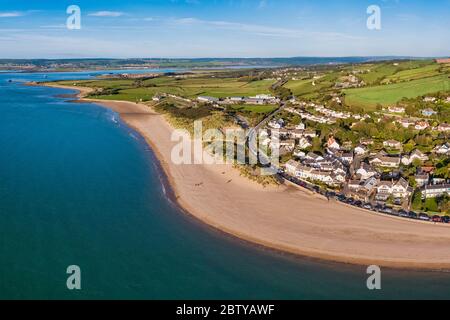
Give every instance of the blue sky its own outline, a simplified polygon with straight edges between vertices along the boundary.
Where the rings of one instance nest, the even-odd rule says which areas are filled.
[[[0,0],[0,58],[66,58],[99,57],[123,58],[136,57],[261,57],[401,55],[422,56],[450,56],[450,0],[339,0],[144,0],[138,1],[98,0],[92,1],[83,0],[59,1]],[[81,30],[67,30],[66,25],[68,5],[78,5],[81,9]],[[369,5],[378,5],[381,9],[381,30],[368,30],[366,23],[368,16],[366,10]]]

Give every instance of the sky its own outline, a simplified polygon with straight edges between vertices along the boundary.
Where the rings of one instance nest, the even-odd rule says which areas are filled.
[[[346,56],[416,56],[427,57],[450,56],[450,0],[230,0],[137,0],[133,1],[105,0],[30,0],[0,0],[0,58],[140,58],[259,57],[286,57],[309,56],[331,57]],[[67,29],[67,8],[71,5],[77,5],[81,11],[81,30],[71,30]],[[380,7],[380,30],[370,30],[367,26],[368,8],[371,4]]]

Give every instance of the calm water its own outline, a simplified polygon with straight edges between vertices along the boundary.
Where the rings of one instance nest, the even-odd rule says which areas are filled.
[[[408,272],[384,270],[381,292],[369,292],[365,286],[365,268],[295,258],[267,251],[219,234],[184,215],[166,199],[158,168],[151,150],[145,145],[140,137],[121,123],[117,115],[94,104],[73,104],[55,96],[72,92],[67,90],[22,86],[24,80],[43,80],[44,74],[0,74],[0,298],[76,299],[81,298],[195,299],[200,298],[300,299],[351,298],[450,298],[450,274],[427,272]],[[82,268],[82,290],[75,292],[66,289],[66,267],[73,264]],[[87,78],[94,73],[48,74],[49,79]]]

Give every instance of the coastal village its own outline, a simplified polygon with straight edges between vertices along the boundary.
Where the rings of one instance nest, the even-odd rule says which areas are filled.
[[[302,100],[294,96],[283,102],[280,112],[267,120],[259,131],[259,144],[279,151],[283,163],[278,172],[286,179],[296,184],[336,198],[343,202],[370,210],[433,222],[448,222],[448,216],[430,215],[422,211],[439,212],[449,212],[450,178],[448,163],[450,155],[450,123],[439,121],[439,109],[450,109],[450,96],[433,95],[420,97],[421,102],[425,107],[419,110],[413,115],[407,113],[408,103],[397,104],[365,113],[353,113],[342,109],[346,97],[338,91],[331,94],[327,103]],[[366,137],[353,141],[336,138],[343,122],[351,130],[366,123],[389,125],[394,130],[405,130],[419,139],[427,140],[426,144],[414,140],[404,141]],[[221,99],[211,97],[199,96],[198,101],[215,105],[243,104],[279,104],[282,100],[269,95],[261,94],[254,97],[232,97]],[[335,89],[364,87],[366,84],[351,74],[340,79],[335,85]],[[288,69],[274,72],[277,81],[296,73],[297,69]],[[332,130],[322,130],[329,126]]]

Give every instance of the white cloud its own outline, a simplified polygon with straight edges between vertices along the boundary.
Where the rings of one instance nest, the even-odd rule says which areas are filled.
[[[24,16],[24,13],[20,12],[0,12],[0,18],[6,18],[15,17],[19,17]]]
[[[124,15],[124,13],[123,12],[107,11],[100,11],[96,12],[88,14],[89,16],[100,17],[119,17]]]
[[[305,38],[309,37],[322,38],[329,38],[341,40],[343,39],[354,40],[360,40],[364,38],[342,33],[334,32],[308,31],[295,29],[276,27],[241,23],[224,21],[202,20],[190,17],[191,18],[186,18],[176,19],[172,21],[176,24],[183,25],[206,25],[212,27],[218,28],[218,29],[242,32],[255,35],[278,38]]]

